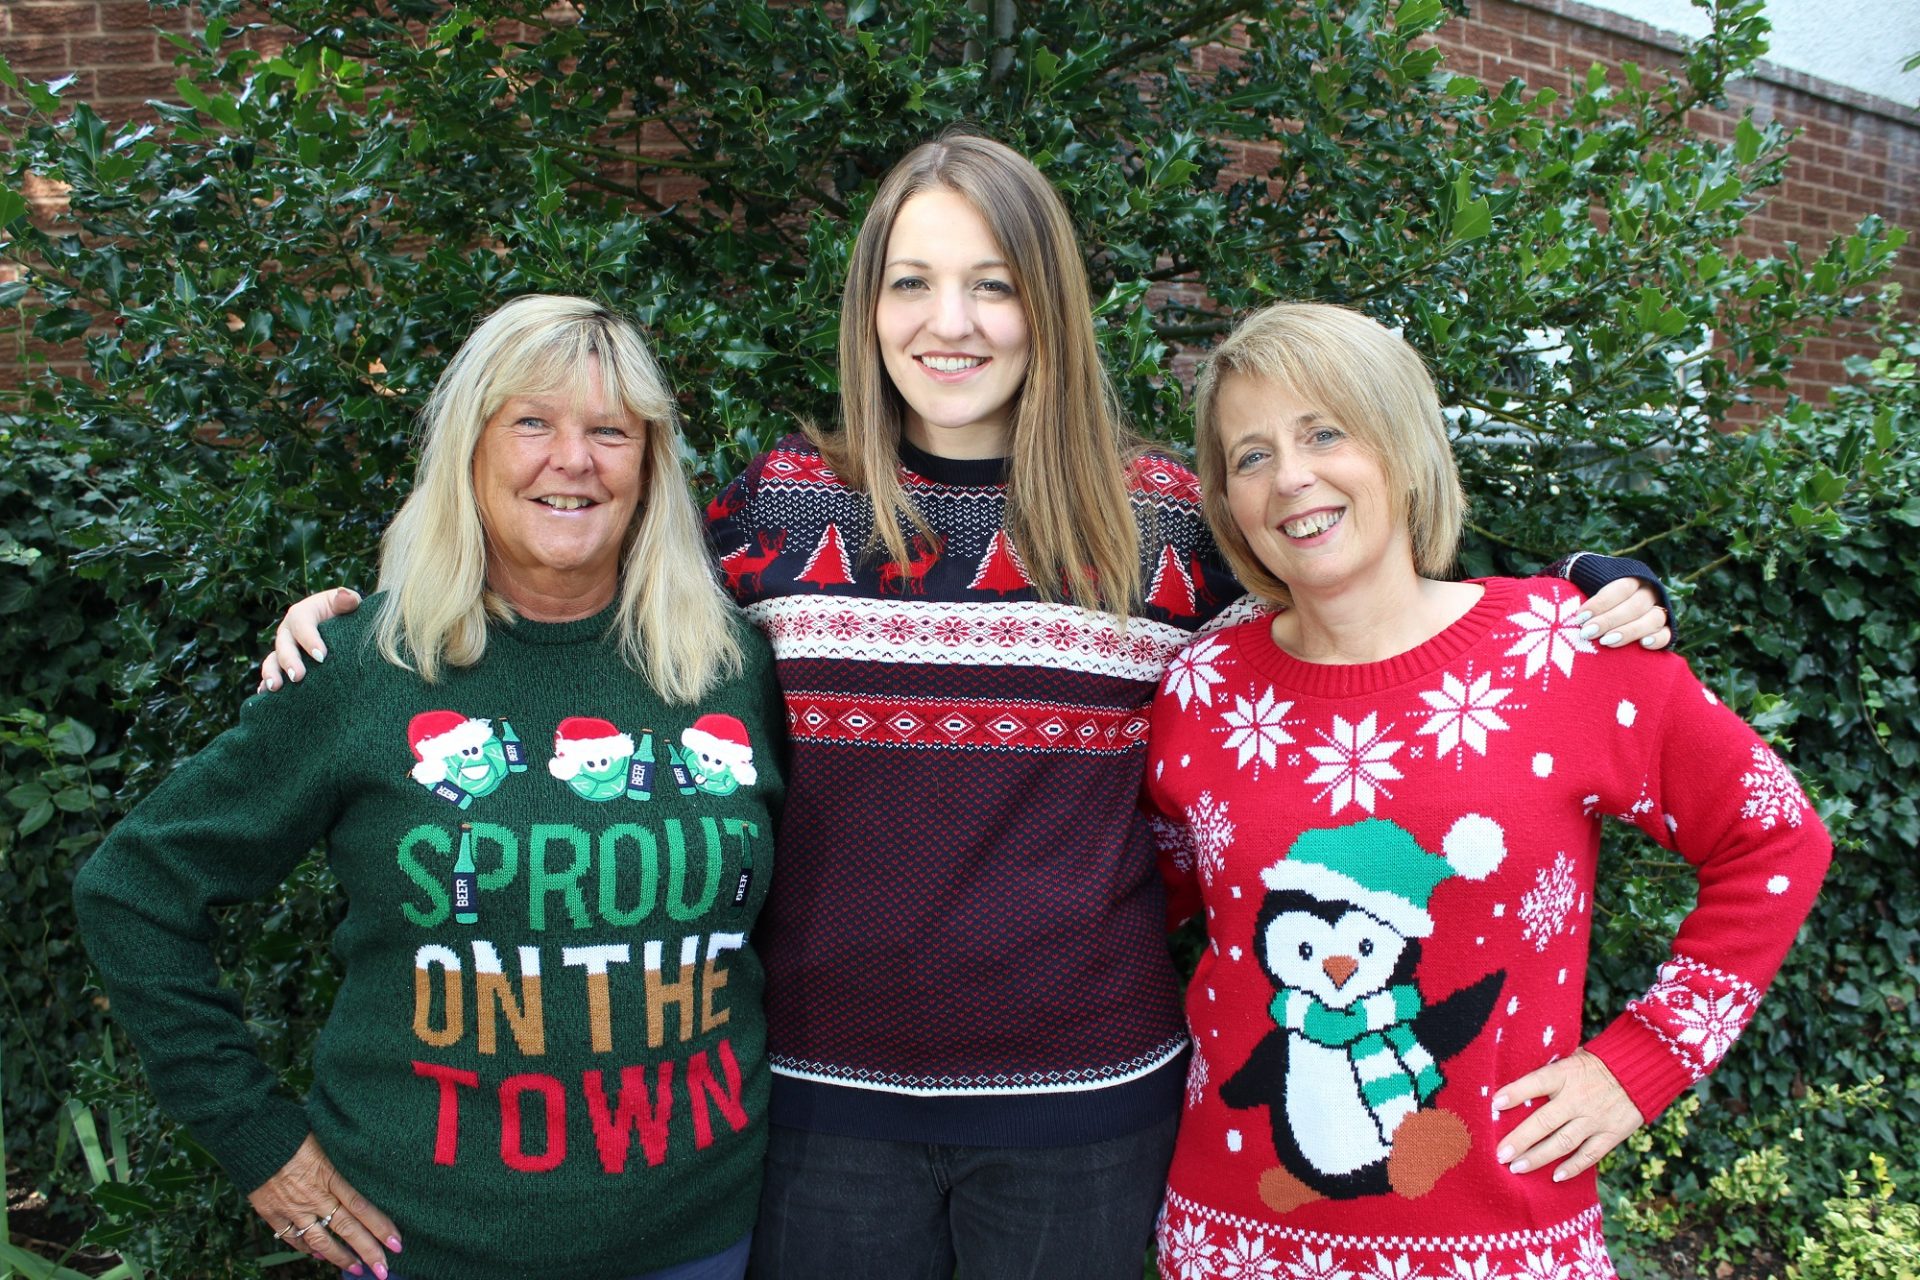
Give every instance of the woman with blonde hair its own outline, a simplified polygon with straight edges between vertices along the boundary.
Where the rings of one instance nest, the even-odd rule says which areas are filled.
[[[417,480],[384,539],[380,588],[367,614],[327,624],[332,658],[292,693],[249,700],[237,725],[179,768],[120,824],[79,875],[75,898],[89,949],[163,1105],[217,1157],[279,1239],[353,1274],[425,1280],[508,1280],[532,1274],[593,1280],[717,1280],[744,1272],[764,1157],[767,1083],[760,964],[746,938],[764,898],[785,736],[768,650],[705,571],[699,514],[685,483],[673,399],[633,322],[581,298],[520,297],[483,322],[448,366],[425,411]],[[291,1098],[262,1059],[210,956],[214,907],[268,894],[316,843],[324,843],[347,906],[333,942],[343,979],[318,1041],[308,1096]]]
[[[840,320],[841,430],[791,435],[752,462],[708,507],[724,582],[773,645],[795,747],[780,840],[781,877],[755,940],[767,964],[773,1132],[753,1270],[768,1277],[1137,1276],[1158,1207],[1185,1075],[1186,1045],[1148,829],[1138,810],[1147,701],[1172,655],[1196,630],[1257,612],[1217,561],[1192,474],[1126,432],[1101,363],[1081,251],[1059,194],[1030,162],[997,141],[956,133],[915,148],[886,175],[855,238]],[[336,601],[323,595],[298,606],[282,630],[277,666],[295,674],[305,621]],[[1596,620],[1630,641],[1661,627],[1638,600]]]
[[[1147,784],[1176,915],[1204,913],[1208,941],[1184,1001],[1196,1047],[1160,1237],[1161,1274],[1199,1280],[1276,1274],[1611,1278],[1593,1170],[1604,1154],[1717,1066],[1751,1017],[1815,897],[1829,858],[1829,838],[1786,764],[1671,653],[1630,652],[1601,659],[1578,624],[1580,598],[1559,578],[1448,580],[1465,506],[1431,377],[1413,348],[1366,316],[1326,304],[1278,304],[1249,317],[1207,360],[1196,392],[1199,471],[1213,530],[1244,583],[1282,611],[1207,635],[1176,657],[1155,703]],[[1582,1008],[1602,815],[1632,824],[1689,861],[1700,889],[1651,988],[1597,1034],[1582,1040]]]

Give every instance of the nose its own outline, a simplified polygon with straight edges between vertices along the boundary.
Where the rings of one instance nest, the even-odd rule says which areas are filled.
[[[1299,450],[1283,444],[1277,451],[1272,475],[1276,492],[1287,495],[1293,495],[1303,492],[1312,486],[1317,478],[1304,454]]]
[[[550,446],[549,464],[556,469],[569,474],[580,474],[592,469],[592,456],[589,442],[584,431],[576,429],[561,429],[553,433]]]
[[[943,289],[936,294],[934,313],[928,327],[930,333],[943,340],[959,340],[967,337],[975,330],[971,299],[964,289]]]
[[[1323,970],[1332,981],[1336,990],[1343,987],[1359,966],[1355,960],[1347,956],[1332,956],[1324,959],[1322,965]]]

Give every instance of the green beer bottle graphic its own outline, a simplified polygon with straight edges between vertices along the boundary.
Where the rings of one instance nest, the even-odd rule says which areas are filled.
[[[504,717],[501,721],[501,736],[504,753],[510,772],[516,773],[525,772],[528,767],[520,737]]]
[[[679,791],[682,795],[692,795],[697,790],[691,771],[684,761],[684,756],[675,744],[669,741],[668,745],[670,769]]]
[[[652,729],[645,728],[641,740],[630,761],[626,794],[632,800],[645,801],[651,798],[655,765]]]
[[[452,880],[454,916],[456,923],[471,925],[478,923],[477,900],[477,871],[473,856],[471,824],[462,822],[460,826],[460,842]]]

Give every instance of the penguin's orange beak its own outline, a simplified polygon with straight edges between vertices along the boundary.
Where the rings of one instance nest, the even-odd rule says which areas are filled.
[[[1359,967],[1356,960],[1347,956],[1332,956],[1324,959],[1322,965],[1323,970],[1332,981],[1336,990],[1342,987]]]

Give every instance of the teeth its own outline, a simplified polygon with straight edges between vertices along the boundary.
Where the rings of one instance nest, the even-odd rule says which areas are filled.
[[[1283,523],[1282,529],[1289,537],[1302,538],[1314,536],[1330,528],[1342,518],[1344,511],[1322,511],[1291,521]]]
[[[973,368],[985,363],[985,358],[975,357],[929,356],[919,356],[920,361],[927,367],[935,371],[946,372],[958,372]]]
[[[540,498],[539,501],[553,509],[570,511],[584,508],[593,504],[591,500],[584,497],[553,495]]]

